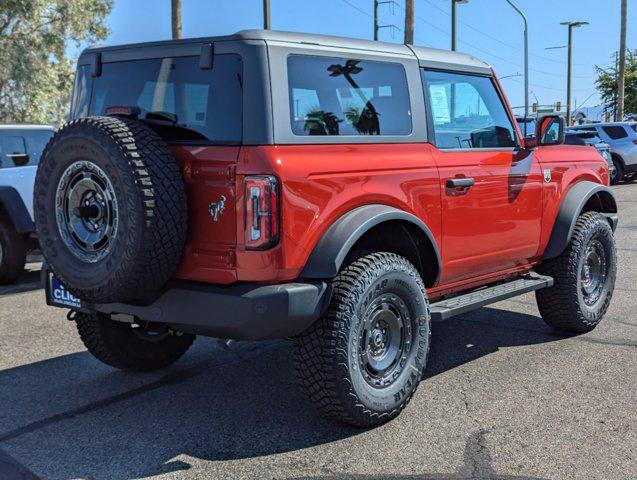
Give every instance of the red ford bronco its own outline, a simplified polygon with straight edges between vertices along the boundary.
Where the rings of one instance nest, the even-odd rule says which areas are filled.
[[[42,156],[35,187],[35,219],[46,261],[43,273],[48,304],[68,308],[87,349],[98,359],[117,368],[144,372],[168,366],[186,352],[197,335],[242,340],[292,338],[300,387],[324,416],[354,425],[373,426],[397,416],[415,392],[426,364],[432,323],[513,296],[535,290],[541,316],[551,327],[572,332],[591,331],[608,309],[616,278],[616,252],[613,233],[618,220],[616,202],[610,189],[608,165],[593,147],[564,146],[564,120],[554,115],[539,119],[536,137],[523,138],[492,68],[471,56],[439,50],[334,37],[267,31],[244,31],[231,36],[87,49],[79,58],[70,121],[55,134]]]

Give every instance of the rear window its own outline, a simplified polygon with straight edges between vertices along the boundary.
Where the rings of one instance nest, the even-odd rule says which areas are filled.
[[[141,111],[140,118],[145,119],[167,140],[178,141],[197,141],[224,144],[240,144],[242,133],[242,64],[240,55],[215,55],[212,70],[199,69],[199,57],[185,57],[141,60],[103,64],[101,75],[93,79],[92,89],[80,87],[80,76],[86,76],[85,72],[79,70],[74,101],[75,105],[74,112],[82,113],[84,100],[90,89],[89,115],[104,115],[109,106],[137,106]]]
[[[625,129],[621,126],[606,126],[601,128],[611,139],[615,140],[625,138],[629,135],[628,134]]]
[[[292,55],[288,59],[289,95],[292,131],[297,136],[313,136],[410,135],[412,126],[409,95],[405,70],[401,64],[342,58]]]
[[[631,124],[631,128],[636,132],[637,132],[637,124],[633,124],[632,126]]]

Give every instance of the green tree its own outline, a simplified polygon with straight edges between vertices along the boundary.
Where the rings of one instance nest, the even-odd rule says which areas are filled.
[[[68,112],[73,79],[73,60],[67,57],[66,48],[68,43],[73,41],[78,48],[82,43],[105,39],[108,33],[104,20],[111,10],[113,0],[1,0],[0,5],[0,122],[26,122],[59,124],[64,121]]]
[[[595,67],[597,75],[596,84],[597,89],[605,106],[605,110],[610,112],[614,115],[617,109],[618,87],[618,73],[614,64],[611,68]],[[625,93],[624,97],[626,114],[637,114],[637,55],[633,52],[629,52],[626,58],[625,89]]]

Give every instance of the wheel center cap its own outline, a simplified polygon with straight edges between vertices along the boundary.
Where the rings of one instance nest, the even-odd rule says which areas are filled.
[[[372,345],[376,348],[380,348],[382,346],[383,342],[383,334],[381,330],[379,329],[374,329],[371,336],[372,341]]]

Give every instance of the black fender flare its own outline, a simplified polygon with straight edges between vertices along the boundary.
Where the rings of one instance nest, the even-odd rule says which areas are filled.
[[[592,210],[599,211],[605,215],[614,231],[618,223],[617,210],[617,202],[611,189],[604,185],[589,181],[580,181],[570,188],[562,201],[546,248],[541,259],[545,260],[557,257],[565,250],[571,238],[576,221],[583,211],[585,206],[591,201],[595,201],[595,206]]]
[[[15,229],[18,233],[31,233],[35,231],[35,225],[19,193],[15,188],[6,186],[0,186],[0,211],[3,210],[7,213],[9,218],[12,222]]]
[[[439,249],[432,233],[423,221],[414,215],[399,209],[384,204],[371,204],[356,208],[344,214],[329,226],[315,246],[307,261],[300,278],[317,279],[332,278],[336,276],[350,250],[363,235],[372,228],[382,223],[395,220],[411,223],[420,229],[429,241],[436,256],[439,277],[441,269],[441,257]]]

